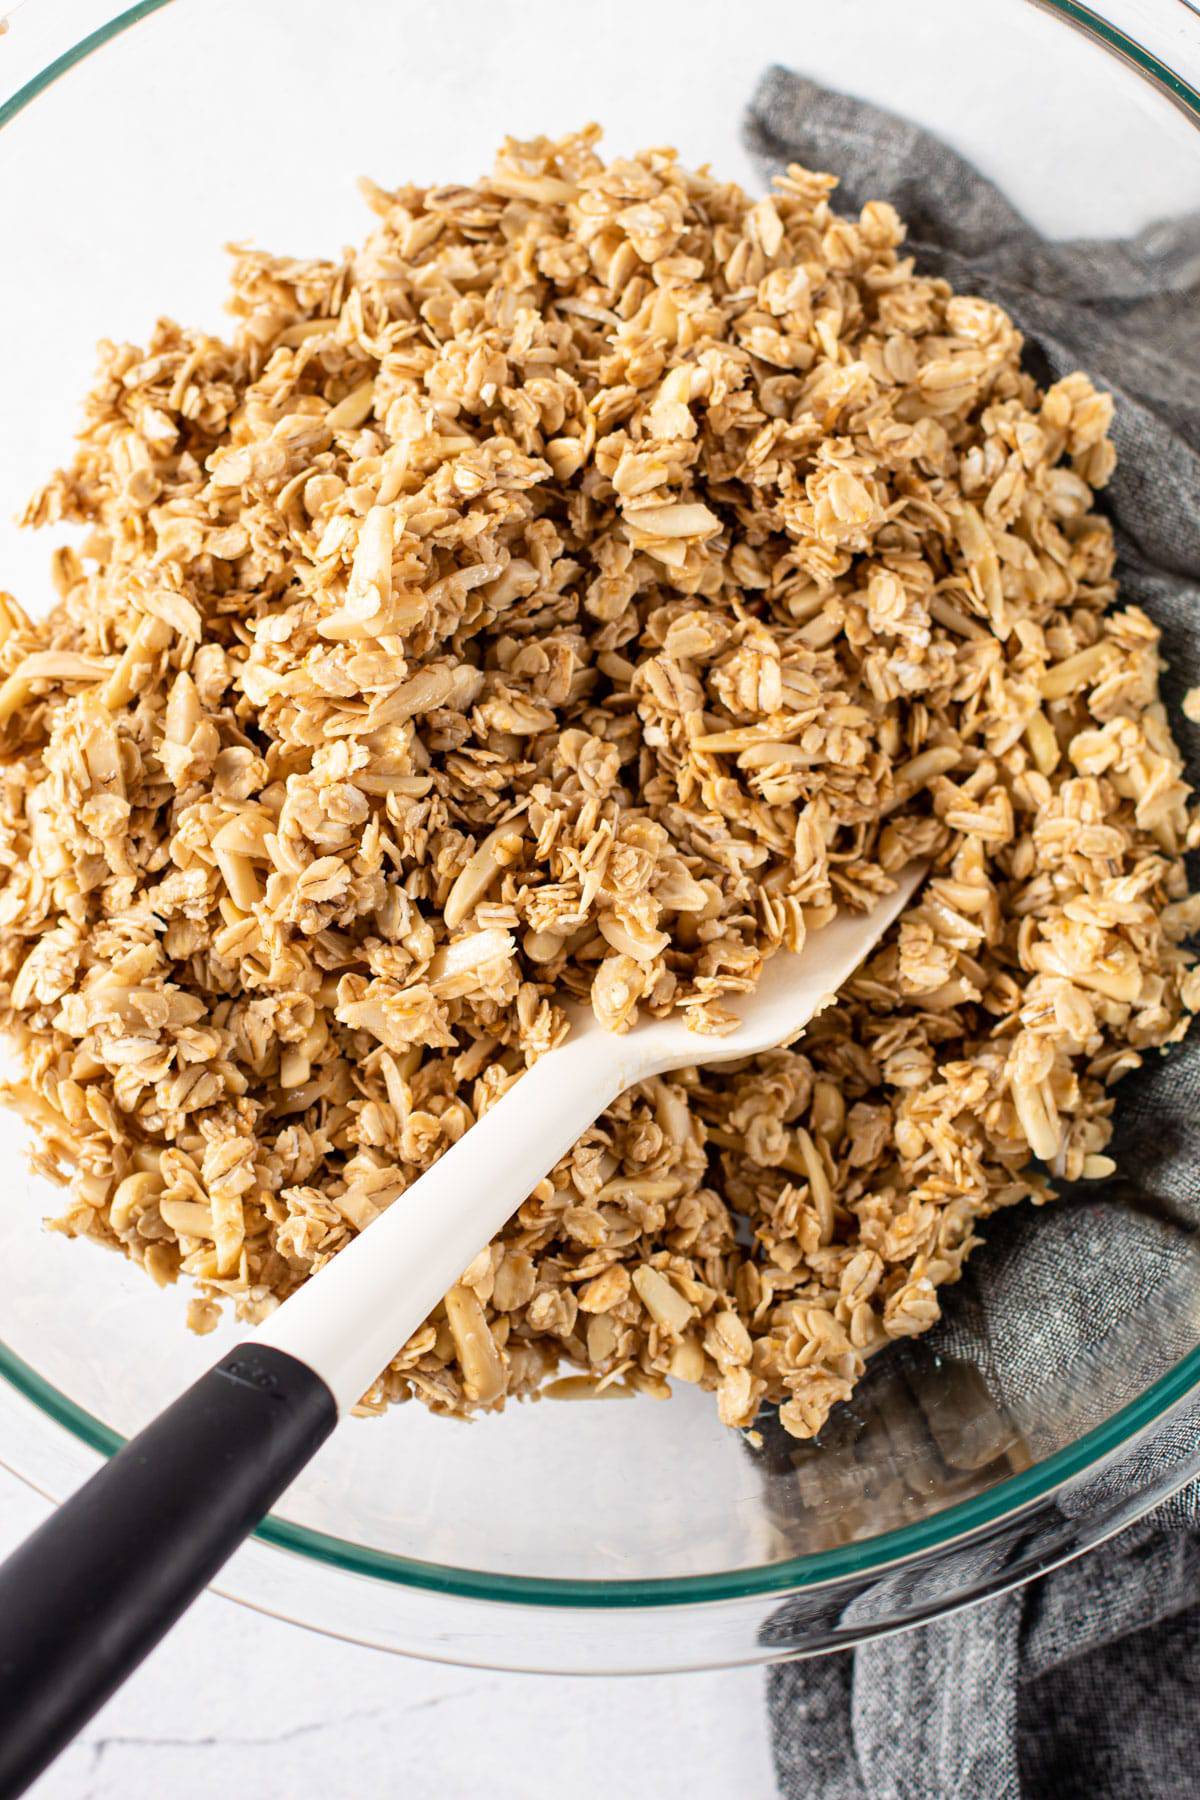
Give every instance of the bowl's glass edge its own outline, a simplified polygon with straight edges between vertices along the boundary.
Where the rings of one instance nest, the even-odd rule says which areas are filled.
[[[1123,60],[1200,122],[1200,92],[1164,61],[1114,23],[1077,0],[1025,0],[1029,4],[1054,15],[1096,41],[1113,54]],[[62,52],[29,79],[0,106],[0,130],[6,126],[62,75],[137,23],[172,4],[174,0],[140,0]],[[1182,0],[1191,11],[1193,0]]]
[[[173,0],[140,0],[135,4],[91,32],[56,57],[36,73],[0,105],[0,130],[8,125],[35,99],[65,73],[134,25],[170,4]]]
[[[1199,1345],[1133,1401],[1077,1441],[981,1494],[905,1527],[833,1549],[749,1570],[696,1576],[600,1581],[514,1576],[417,1561],[363,1547],[270,1515],[253,1534],[261,1541],[354,1574],[460,1597],[539,1606],[608,1609],[706,1603],[776,1594],[868,1574],[911,1557],[924,1554],[1028,1509],[1156,1424],[1200,1386]],[[1075,0],[1028,0],[1087,35],[1133,68],[1200,123],[1200,94],[1168,65],[1116,26]],[[107,1457],[116,1453],[126,1440],[75,1403],[0,1342],[0,1378],[83,1444]],[[57,56],[0,105],[1,130],[61,76],[133,26],[171,4],[174,0],[140,0]]]
[[[909,1525],[837,1548],[746,1570],[690,1576],[603,1581],[513,1576],[419,1561],[367,1548],[270,1514],[253,1534],[265,1543],[312,1558],[342,1570],[405,1586],[471,1598],[554,1607],[620,1608],[690,1604],[765,1596],[874,1573],[904,1560],[936,1550],[1021,1513],[1049,1497],[1061,1485],[1089,1471],[1153,1427],[1200,1386],[1200,1344],[1142,1394],[1073,1443],[976,1496]],[[126,1439],[77,1405],[0,1342],[0,1378],[85,1445],[107,1457],[117,1453]]]
[[[1118,26],[1076,0],[1027,0],[1030,4],[1059,18],[1096,40],[1160,89],[1178,105],[1200,120],[1200,93],[1175,70]],[[1178,0],[1190,11],[1195,11],[1195,0]]]

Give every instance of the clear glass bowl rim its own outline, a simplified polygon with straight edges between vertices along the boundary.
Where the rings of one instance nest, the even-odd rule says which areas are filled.
[[[1056,1489],[1132,1443],[1200,1387],[1199,1344],[1139,1396],[1078,1440],[978,1495],[904,1527],[832,1549],[753,1568],[697,1576],[606,1581],[514,1576],[420,1561],[372,1549],[270,1515],[253,1534],[258,1540],[345,1572],[435,1593],[528,1606],[612,1609],[713,1603],[788,1592],[868,1575],[979,1532],[1048,1498]],[[1163,92],[1200,127],[1200,93],[1126,32],[1075,0],[1025,0],[1084,33]],[[0,1377],[42,1413],[90,1449],[112,1457],[126,1440],[70,1399],[0,1341]],[[0,130],[10,123],[61,76],[134,25],[173,4],[173,0],[139,0],[48,63],[0,107]]]

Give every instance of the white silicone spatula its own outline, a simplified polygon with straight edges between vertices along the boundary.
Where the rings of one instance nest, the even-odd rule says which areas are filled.
[[[683,1066],[732,1060],[791,1041],[852,974],[907,903],[925,872],[916,864],[902,872],[895,890],[866,914],[843,914],[810,938],[801,954],[772,957],[758,987],[737,1004],[742,1023],[724,1037],[693,1034],[678,1017],[644,1021],[622,1037],[609,1034],[588,1014],[562,1046],[545,1055],[419,1180],[272,1315],[256,1335],[224,1357],[81,1488],[0,1569],[0,1685],[6,1726],[0,1733],[0,1795],[19,1793],[138,1663],[250,1532],[389,1360],[556,1162],[623,1089]]]
[[[733,1060],[793,1040],[850,976],[904,907],[924,872],[916,864],[903,872],[896,889],[866,914],[841,914],[811,938],[801,954],[779,953],[768,962],[760,984],[736,1006],[742,1021],[732,1033],[718,1037],[694,1033],[678,1015],[644,1019],[625,1035],[612,1035],[580,1008],[570,1038],[543,1058],[365,1232],[346,1246],[320,1276],[301,1287],[261,1326],[256,1339],[298,1358],[322,1377],[342,1409],[353,1405],[395,1353],[544,1176],[618,1095],[641,1080],[687,1066]]]

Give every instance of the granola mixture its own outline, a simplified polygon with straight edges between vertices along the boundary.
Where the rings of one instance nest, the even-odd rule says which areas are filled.
[[[193,1324],[206,1330],[222,1296],[257,1321],[413,1182],[566,1028],[560,1002],[586,996],[610,1029],[679,1008],[698,1033],[721,1033],[767,957],[846,907],[867,906],[914,855],[936,870],[917,903],[797,1049],[648,1083],[622,1097],[540,1185],[365,1397],[371,1408],[414,1395],[443,1412],[498,1407],[573,1364],[587,1383],[666,1395],[669,1375],[715,1390],[721,1419],[744,1428],[769,1399],[792,1434],[811,1436],[887,1340],[926,1330],[993,1210],[1105,1172],[1115,1081],[1185,1031],[1200,986],[1181,941],[1198,918],[1181,855],[1200,836],[1158,689],[1158,631],[1115,591],[1111,531],[1092,503],[1111,472],[1110,399],[1077,374],[1043,392],[1020,366],[1021,337],[1003,310],[915,272],[890,205],[833,213],[833,178],[796,167],[759,201],[658,149],[605,164],[592,128],[562,141],[508,142],[478,185],[365,190],[378,223],[362,247],[337,263],[237,254],[230,343],[162,321],[145,349],[106,343],[76,458],[30,505],[31,523],[90,526],[81,548],[56,553],[57,608],[37,624],[5,598],[0,649],[0,1003],[26,1072],[7,1094],[35,1128],[39,1169],[71,1187],[61,1229],[120,1247],[160,1282],[194,1278]]]

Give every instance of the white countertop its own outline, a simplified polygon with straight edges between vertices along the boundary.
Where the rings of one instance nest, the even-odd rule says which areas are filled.
[[[261,1800],[419,1795],[433,1800],[548,1800],[561,1794],[643,1800],[684,1793],[694,1800],[767,1800],[774,1791],[765,1725],[762,1672],[747,1671],[619,1680],[512,1676],[420,1663],[326,1639],[207,1594],[33,1790],[38,1800],[205,1800],[224,1791]],[[43,58],[41,42],[54,54],[120,9],[107,0],[28,0],[11,11],[12,29],[0,39],[0,102]],[[0,1469],[0,1555],[44,1517],[46,1503]],[[1105,171],[1109,205],[1117,175],[1123,179],[1127,213],[1155,203],[1154,171],[1126,146],[1124,167]],[[829,45],[869,0],[841,0],[838,9],[817,8],[810,72],[821,76]],[[1068,143],[1096,132],[1096,106],[1079,82],[1064,87],[1061,132]],[[914,69],[900,71],[899,103],[926,65],[920,45],[951,0],[922,0],[912,17]],[[708,134],[707,119],[677,121],[684,80],[672,83],[669,126],[685,149]],[[693,46],[705,38],[705,19],[730,0],[689,0],[679,13]],[[861,90],[883,98],[894,89],[897,71],[875,67],[865,40]],[[945,126],[970,151],[980,89]],[[1128,0],[1128,14],[1175,29],[1176,8]],[[82,118],[81,141],[102,122]],[[728,172],[746,173],[738,152]],[[735,103],[746,84],[738,70]],[[1032,212],[1035,195],[1019,195]]]

